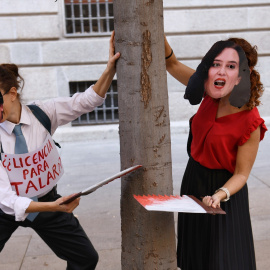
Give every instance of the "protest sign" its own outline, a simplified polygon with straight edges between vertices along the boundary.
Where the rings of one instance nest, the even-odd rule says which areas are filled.
[[[36,150],[28,153],[22,154],[10,154],[2,153],[2,163],[7,172],[12,188],[16,192],[18,196],[28,197],[30,198],[36,196],[52,189],[59,180],[63,174],[64,170],[62,164],[61,159],[51,136],[48,134],[42,146]]]

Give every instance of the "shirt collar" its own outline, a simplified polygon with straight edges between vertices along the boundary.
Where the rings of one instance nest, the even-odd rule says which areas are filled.
[[[29,125],[31,124],[30,115],[29,117],[30,110],[26,105],[22,105],[21,116],[19,123],[26,124],[24,125]],[[14,128],[16,124],[13,123],[7,120],[2,123],[0,123],[0,127],[4,129],[9,135],[11,135]]]

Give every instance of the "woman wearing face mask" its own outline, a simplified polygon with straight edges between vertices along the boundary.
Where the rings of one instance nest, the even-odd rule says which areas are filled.
[[[257,54],[256,47],[252,47],[248,42],[242,39],[235,38],[215,43],[202,60],[195,72],[188,67],[177,61],[165,37],[165,47],[167,71],[186,86],[185,97],[192,104],[201,103],[197,112],[190,121],[190,133],[188,143],[188,152],[190,157],[183,178],[181,188],[181,194],[193,195],[198,198],[202,197],[205,204],[214,208],[220,207],[226,211],[226,215],[178,214],[178,243],[177,254],[178,266],[183,270],[255,270],[256,266],[252,231],[249,210],[247,180],[255,160],[260,140],[262,140],[267,129],[256,107],[260,104],[259,98],[262,94],[263,90],[259,74],[254,68],[257,62]]]
[[[111,37],[109,59],[106,69],[97,82],[82,93],[78,93],[70,97],[56,98],[44,102],[38,101],[34,103],[42,111],[36,116],[29,107],[21,104],[18,92],[23,81],[18,71],[18,67],[13,64],[0,64],[0,143],[1,147],[0,182],[0,252],[18,226],[33,228],[54,252],[59,257],[67,261],[67,269],[72,270],[78,269],[83,270],[95,269],[98,259],[98,255],[80,224],[72,212],[79,204],[79,198],[67,204],[60,205],[60,203],[69,198],[58,195],[55,185],[63,173],[61,161],[50,135],[54,133],[58,126],[71,122],[84,113],[89,112],[104,102],[106,93],[116,72],[115,64],[120,55],[119,53],[114,54],[114,32]]]

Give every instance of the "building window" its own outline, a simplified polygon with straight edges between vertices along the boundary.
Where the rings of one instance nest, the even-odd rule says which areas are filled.
[[[66,30],[66,34],[72,36],[77,35],[82,36],[86,36],[100,34],[107,34],[114,30],[113,4],[113,0],[65,0],[65,12]]]
[[[83,115],[78,118],[72,122],[72,126],[100,124],[117,123],[119,122],[118,109],[118,101],[117,82],[118,81],[114,80],[113,81],[108,92],[107,91],[107,96],[103,104],[95,109],[95,110],[89,113]],[[71,96],[76,93],[80,92],[84,92],[89,86],[96,82],[90,81],[85,82],[69,82]]]

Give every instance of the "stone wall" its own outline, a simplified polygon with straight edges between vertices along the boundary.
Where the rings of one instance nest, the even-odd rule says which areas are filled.
[[[202,58],[214,42],[231,37],[240,37],[246,39],[253,45],[258,45],[259,59],[257,69],[261,75],[261,79],[265,87],[265,91],[262,100],[264,105],[258,108],[263,116],[270,116],[270,75],[269,71],[270,63],[270,4],[269,0],[260,1],[244,0],[238,0],[216,1],[206,0],[202,1],[196,0],[190,1],[164,0],[164,25],[167,38],[175,53],[178,59],[191,67],[196,68]],[[196,106],[192,108],[182,98],[185,87],[170,76],[168,78],[168,86],[170,94],[171,118],[173,120],[185,119],[196,110]]]
[[[12,62],[18,64],[26,82],[23,94],[24,102],[30,102],[36,99],[45,99],[60,96],[69,96],[69,81],[97,80],[104,69],[108,58],[109,35],[86,37],[66,37],[65,32],[64,17],[63,13],[64,7],[63,1],[45,0],[0,0],[0,62]],[[224,1],[198,0],[181,1],[177,0],[164,0],[164,27],[169,42],[179,60],[195,69],[200,60],[215,41],[233,36],[246,38],[252,44],[258,46],[259,58],[258,69],[266,89],[262,100],[264,105],[260,107],[261,114],[266,117],[270,116],[270,78],[269,74],[270,60],[270,0],[228,0]],[[170,114],[172,126],[178,126],[173,122],[185,121],[178,125],[182,131],[182,126],[186,127],[187,119],[196,111],[196,107],[190,106],[187,101],[182,98],[184,87],[169,75],[168,84],[170,103]],[[101,128],[97,127],[69,128],[67,126],[59,131],[60,139],[68,140],[75,131],[88,133]],[[111,134],[117,133],[117,125],[108,125],[105,129]]]

